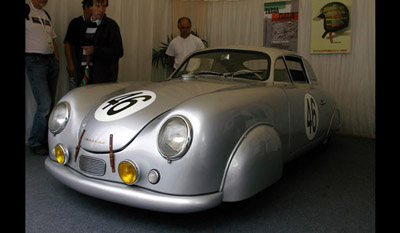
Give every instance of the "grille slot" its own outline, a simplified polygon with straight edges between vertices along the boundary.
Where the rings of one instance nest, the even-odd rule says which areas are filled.
[[[105,174],[106,164],[104,160],[87,156],[83,155],[81,155],[79,159],[79,166],[80,170],[81,170],[88,173],[99,176],[103,176]]]

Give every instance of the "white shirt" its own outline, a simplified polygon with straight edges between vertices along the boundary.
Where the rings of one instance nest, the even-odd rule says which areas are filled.
[[[201,40],[197,37],[191,34],[185,39],[180,36],[174,38],[170,43],[166,51],[166,54],[170,56],[175,57],[174,66],[176,70],[181,64],[186,56],[195,51],[199,49],[205,48],[204,47],[204,45]]]
[[[50,54],[54,53],[53,39],[57,37],[56,36],[52,23],[43,9],[37,9],[29,2],[30,9],[29,16],[29,20],[25,20],[25,53],[31,53]]]

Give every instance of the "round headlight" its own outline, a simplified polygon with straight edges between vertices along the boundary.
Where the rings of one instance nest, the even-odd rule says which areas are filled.
[[[158,148],[163,157],[170,161],[172,160],[176,160],[180,158],[185,154],[189,147],[191,142],[192,134],[192,129],[189,121],[181,116],[174,116],[167,120],[161,128],[158,137]]]
[[[62,144],[57,144],[54,149],[55,155],[58,163],[62,164],[66,164],[68,162],[69,158],[69,153],[66,147]]]
[[[129,185],[133,184],[137,181],[139,176],[139,172],[137,167],[135,163],[129,160],[125,160],[120,163],[118,167],[119,176],[123,182]]]
[[[68,103],[66,102],[62,102],[58,104],[57,104],[55,108],[53,110],[49,118],[49,122],[48,126],[51,133],[56,134],[60,133],[65,127],[69,119],[70,115],[70,107]]]

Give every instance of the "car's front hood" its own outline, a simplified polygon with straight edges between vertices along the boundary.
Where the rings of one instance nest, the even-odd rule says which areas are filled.
[[[81,126],[81,132],[85,131],[80,145],[86,150],[94,152],[108,152],[110,149],[110,135],[112,135],[112,147],[113,151],[122,149],[131,142],[140,131],[152,120],[156,117],[183,102],[194,97],[232,87],[247,85],[234,82],[229,82],[192,80],[187,82],[179,80],[174,80],[160,83],[150,82],[132,82],[132,85],[117,91],[110,94],[106,94],[89,112],[84,119]]]

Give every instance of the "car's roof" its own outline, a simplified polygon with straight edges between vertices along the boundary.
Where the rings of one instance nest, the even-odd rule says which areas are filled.
[[[198,51],[207,51],[217,49],[233,49],[237,50],[254,51],[262,52],[267,54],[273,59],[275,59],[277,57],[287,55],[294,55],[301,56],[291,51],[279,49],[277,48],[268,47],[256,46],[235,45],[230,45],[232,46],[221,46],[211,47],[200,50]]]

